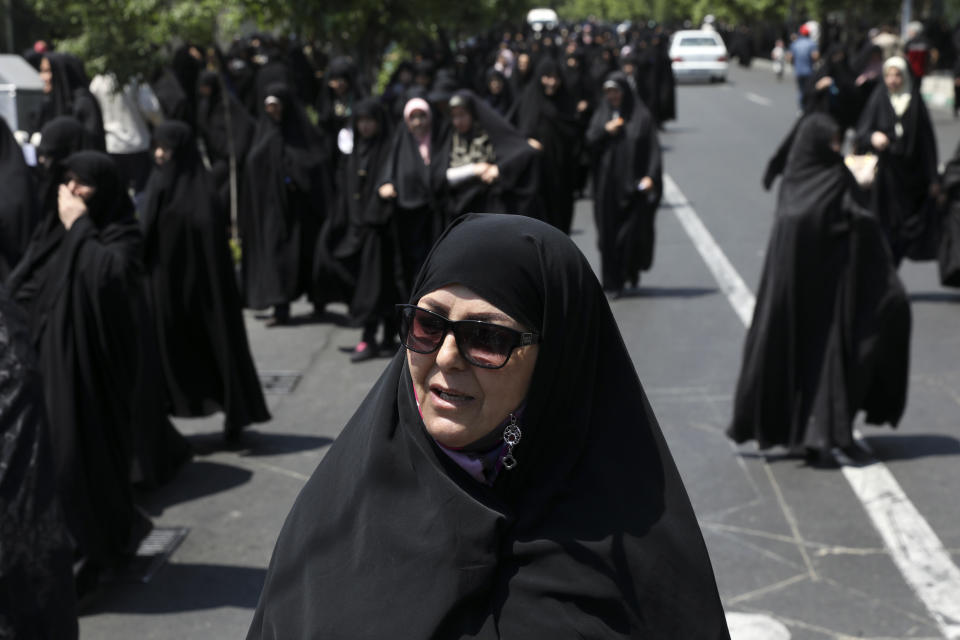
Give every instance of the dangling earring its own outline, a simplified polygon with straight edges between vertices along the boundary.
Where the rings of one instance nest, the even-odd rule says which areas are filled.
[[[508,448],[506,455],[502,458],[502,463],[505,469],[511,470],[517,466],[517,461],[513,455],[513,449],[521,440],[522,434],[517,422],[516,416],[512,413],[510,415],[510,424],[504,430],[503,435],[503,439]]]

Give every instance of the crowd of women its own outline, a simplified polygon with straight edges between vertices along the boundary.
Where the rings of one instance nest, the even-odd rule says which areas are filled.
[[[270,419],[247,340],[241,309],[269,310],[268,325],[290,323],[290,303],[305,295],[319,314],[330,302],[344,302],[363,336],[350,357],[357,362],[396,349],[395,303],[409,301],[415,277],[444,228],[470,211],[521,213],[544,220],[562,233],[570,232],[575,194],[583,192],[591,174],[605,291],[616,297],[653,263],[654,217],[662,189],[658,126],[675,116],[673,85],[663,32],[619,34],[589,27],[565,37],[554,35],[473,40],[452,51],[432,47],[397,65],[383,91],[375,96],[349,56],[325,60],[315,51],[258,35],[238,42],[226,53],[186,44],[153,77],[121,85],[109,74],[88,78],[81,59],[38,46],[29,56],[44,82],[44,100],[22,131],[12,132],[0,118],[0,267],[5,369],[24,371],[5,392],[4,433],[20,433],[15,464],[0,466],[4,508],[20,508],[16,527],[4,529],[0,577],[18,615],[0,618],[0,629],[45,627],[50,638],[75,635],[74,590],[82,602],[95,592],[104,574],[127,562],[152,525],[137,504],[136,489],[160,486],[191,456],[190,446],[168,419],[224,412],[224,438],[235,442],[246,425]],[[45,586],[35,591],[16,589],[24,580]]]

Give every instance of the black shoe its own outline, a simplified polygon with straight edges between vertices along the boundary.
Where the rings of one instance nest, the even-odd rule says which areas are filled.
[[[374,343],[363,341],[361,341],[354,349],[350,357],[351,362],[356,363],[372,359],[377,356],[377,349]]]

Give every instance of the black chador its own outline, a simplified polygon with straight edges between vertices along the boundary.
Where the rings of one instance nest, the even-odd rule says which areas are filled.
[[[225,203],[229,203],[230,159],[232,150],[235,160],[238,180],[242,177],[244,163],[251,146],[256,126],[256,122],[235,96],[228,91],[223,93],[221,76],[214,71],[206,71],[201,74],[199,82],[199,100],[197,112],[197,131],[205,146],[206,153],[211,165],[211,171],[221,200]]]
[[[289,318],[289,303],[312,289],[313,256],[326,205],[325,198],[330,198],[325,150],[320,134],[312,125],[286,85],[274,84],[267,88],[266,107],[258,122],[253,144],[246,162],[241,191],[239,226],[242,243],[242,268],[245,306],[254,309],[276,307],[274,321],[281,324]]]
[[[0,509],[3,525],[0,529],[0,635],[6,638],[56,638],[75,640],[78,635],[71,542],[63,519],[50,449],[50,436],[45,416],[43,386],[24,313],[12,303],[5,289],[0,288],[0,434]]]
[[[569,233],[573,214],[574,198],[584,131],[577,109],[576,100],[567,87],[558,64],[551,59],[544,59],[538,65],[534,81],[529,84],[521,96],[516,110],[515,121],[518,129],[523,136],[537,140],[542,147],[542,151],[539,155],[539,195],[543,218],[563,231]]]
[[[58,116],[74,116],[84,128],[86,146],[99,150],[105,150],[105,133],[102,113],[98,102],[89,89],[89,83],[81,61],[73,55],[61,53],[47,53],[44,57],[45,62],[49,65],[51,74],[51,91],[46,94],[34,126],[35,130],[39,130],[48,122]]]
[[[243,426],[270,419],[250,352],[227,239],[228,222],[214,190],[212,177],[203,166],[189,126],[172,120],[159,126],[154,135],[154,143],[166,156],[150,177],[141,216],[144,238],[144,258],[150,305],[156,328],[163,373],[169,396],[169,411],[178,417],[200,417],[222,410],[226,414],[225,427],[228,436],[235,436]]]
[[[131,203],[114,162],[102,152],[82,151],[63,161],[67,180],[96,190],[85,197],[86,212],[74,219],[68,230],[62,220],[69,212],[71,189],[64,185],[51,211],[46,211],[38,231],[9,282],[10,294],[28,313],[33,343],[38,351],[51,438],[57,484],[77,553],[92,571],[116,563],[135,551],[151,524],[134,505],[130,479],[135,433],[134,405],[142,353],[136,300],[142,300],[141,236]]]
[[[19,260],[27,246],[37,221],[35,194],[31,177],[22,152],[4,119],[0,116],[0,182],[3,192],[0,198],[0,282],[7,277]]]
[[[907,389],[910,324],[910,308],[876,219],[856,204],[850,194],[858,188],[838,152],[841,138],[840,127],[826,114],[813,114],[802,121],[786,167],[752,322],[746,340],[729,436],[738,443],[756,439],[761,449],[780,444],[796,453],[825,454],[835,447],[852,447],[852,423],[858,411],[864,410],[869,424],[897,423],[904,409]]]
[[[635,286],[639,279],[639,274],[652,266],[654,251],[654,223],[662,192],[662,162],[656,127],[648,109],[633,94],[623,73],[613,72],[603,86],[608,95],[593,115],[586,138],[593,154],[593,171],[594,209],[602,267],[602,283],[605,290],[618,296],[628,281]],[[618,105],[610,100],[619,100]]]
[[[537,200],[538,173],[536,151],[510,123],[470,91],[464,90],[454,94],[450,101],[452,126],[447,141],[443,144],[436,160],[446,170],[444,195],[448,221],[468,212],[518,213],[538,218],[540,213]],[[485,167],[487,171],[495,170],[495,177],[481,172]]]
[[[871,207],[887,237],[897,265],[903,257],[930,259],[933,255],[921,255],[933,209],[929,206],[931,188],[938,180],[938,166],[936,140],[930,116],[917,86],[912,86],[906,64],[901,58],[891,58],[884,65],[884,71],[900,66],[903,85],[899,91],[892,93],[884,83],[879,84],[866,104],[857,126],[856,146],[860,152],[871,151],[879,156],[877,174],[871,191]],[[882,133],[889,142],[882,151],[873,146],[873,133]]]

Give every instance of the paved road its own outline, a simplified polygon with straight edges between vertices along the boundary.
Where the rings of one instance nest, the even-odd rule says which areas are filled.
[[[678,119],[663,137],[668,172],[678,188],[659,213],[656,265],[633,295],[613,303],[621,330],[682,473],[704,531],[723,599],[741,640],[790,638],[944,638],[947,633],[912,586],[842,470],[811,470],[793,460],[760,458],[751,447],[735,448],[724,438],[745,330],[721,283],[711,272],[676,213],[693,210],[750,292],[757,289],[776,194],[762,191],[759,178],[767,158],[793,121],[793,82],[777,83],[770,73],[736,69],[727,85],[681,86]],[[252,431],[241,450],[227,451],[220,444],[218,419],[178,422],[201,453],[170,486],[144,498],[159,527],[190,527],[187,538],[149,584],[113,585],[81,623],[83,638],[238,638],[246,632],[276,535],[296,494],[384,366],[384,359],[351,366],[340,348],[352,346],[359,336],[332,313],[329,321],[268,330],[250,316],[250,338],[261,372],[302,375],[293,392],[268,396],[275,420]],[[940,288],[934,264],[906,264],[901,272],[913,299],[914,329],[910,401],[899,430],[860,427],[893,480],[945,550],[951,567],[960,563],[960,513],[957,508],[960,413],[960,293]],[[574,238],[591,260],[598,263],[588,202],[578,203]],[[960,137],[960,128],[946,112],[934,113],[941,152],[951,153]],[[946,595],[947,607],[960,599],[960,592]],[[931,567],[949,579],[950,566]],[[279,375],[278,387],[291,380]]]

